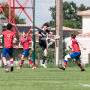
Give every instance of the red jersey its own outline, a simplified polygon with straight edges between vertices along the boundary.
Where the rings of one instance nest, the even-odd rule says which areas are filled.
[[[28,49],[29,49],[29,41],[31,41],[30,37],[26,37],[28,36],[24,37],[26,38],[22,37],[21,36],[20,41],[23,45],[23,50]]]
[[[72,41],[72,45],[74,52],[80,52],[81,54],[81,51],[79,45],[80,44],[78,44],[76,39],[73,39]]]
[[[7,48],[12,48],[13,46],[13,38],[16,38],[15,33],[9,30],[5,30],[7,31],[3,31],[2,34],[4,37],[4,47]]]

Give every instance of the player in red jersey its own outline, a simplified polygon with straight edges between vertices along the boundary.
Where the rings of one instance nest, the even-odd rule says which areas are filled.
[[[34,65],[32,60],[29,56],[29,42],[31,41],[32,45],[32,49],[31,47],[32,51],[34,50],[33,47],[33,40],[32,42],[29,36],[28,38],[26,35],[26,31],[23,31],[22,34],[22,38],[21,36],[19,46],[20,48],[22,43],[23,45],[23,54],[21,58],[21,62],[19,67],[16,69],[21,69],[22,66],[24,62],[24,57],[28,57],[27,58],[32,66],[33,68],[31,69],[35,69],[36,68],[35,65]]]
[[[2,54],[3,60],[4,66],[5,64],[5,70],[6,68],[5,72],[9,72],[6,59],[7,55],[9,54],[10,61],[11,65],[11,70],[10,70],[12,73],[13,69],[13,37],[15,41],[16,44],[17,40],[14,32],[10,31],[12,29],[13,25],[9,23],[7,25],[7,30],[2,32],[2,36],[1,34],[0,37],[1,39],[4,35],[4,46]]]
[[[80,44],[85,51],[87,49],[85,48],[84,48],[80,42],[75,39],[76,37],[76,35],[75,34],[71,34],[71,37],[70,37],[72,41],[72,48],[70,45],[68,46],[69,48],[74,50],[74,52],[69,54],[65,56],[65,58],[64,62],[63,67],[59,67],[60,69],[65,70],[65,69],[67,62],[68,58],[74,58],[75,63],[81,68],[81,71],[85,71],[85,70],[81,65],[79,61],[78,61],[81,54],[81,49],[80,51],[79,44]]]

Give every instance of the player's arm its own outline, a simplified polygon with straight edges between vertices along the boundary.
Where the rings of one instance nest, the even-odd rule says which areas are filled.
[[[33,41],[31,41],[31,47],[32,51],[34,51],[33,46]]]
[[[19,46],[20,48],[22,45],[22,39],[20,37]]]
[[[20,41],[19,43],[19,47],[21,47],[22,46]]]
[[[15,43],[17,43],[17,39],[15,37],[14,39]]]
[[[14,40],[16,44],[17,46],[18,44],[18,43],[16,38],[15,36]]]
[[[43,36],[41,35],[39,30],[38,29],[36,33],[35,31],[35,34],[40,36],[41,37]]]
[[[29,42],[31,43],[31,47],[32,51],[34,51],[33,46],[33,42],[30,38],[29,36],[28,38]]]
[[[16,45],[16,49],[18,49],[18,43],[16,37],[14,39]]]
[[[49,30],[47,30],[47,31],[50,36],[54,35],[52,34],[54,33]]]
[[[17,39],[15,33],[13,33],[13,38],[15,42],[16,45],[18,45]]]
[[[51,37],[53,34],[53,32],[48,33],[50,34]]]
[[[79,43],[84,50],[86,50],[86,48],[82,45],[83,44],[79,41],[76,42]]]
[[[69,49],[72,49],[72,46],[68,45]]]
[[[0,35],[0,38],[4,37],[2,36],[4,35]]]

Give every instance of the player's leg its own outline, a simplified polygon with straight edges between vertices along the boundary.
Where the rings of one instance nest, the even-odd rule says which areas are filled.
[[[44,47],[42,47],[44,52],[43,61],[41,65],[42,66],[45,68],[47,68],[45,64],[45,62],[48,52],[47,54],[47,49]]]
[[[9,55],[11,67],[10,71],[12,72],[13,70],[13,57],[10,55]]]
[[[79,56],[76,60],[76,58],[74,58],[75,63],[81,68],[81,71],[85,71],[85,70],[82,66],[79,61],[78,62]]]
[[[20,66],[16,69],[21,69],[22,66],[24,62],[24,57],[26,56],[22,55],[21,57],[21,61]]]
[[[32,60],[28,54],[27,59],[28,59],[30,64],[31,64],[33,68],[31,69],[35,69],[36,68]]]
[[[44,51],[43,63],[44,64],[48,53],[46,48]]]
[[[60,69],[65,70],[66,65],[69,57],[70,58],[71,58],[69,54],[65,56],[65,61],[64,59],[63,67],[59,67]]]
[[[54,35],[54,38],[56,39],[46,38],[46,42],[48,42],[48,47],[53,44],[54,41],[55,43],[55,40],[59,40],[60,36],[58,35]]]
[[[39,41],[39,44],[43,51],[44,52],[43,61],[41,65],[42,66],[45,68],[47,68],[45,65],[45,61],[47,56],[47,52],[46,47],[47,49],[46,40],[42,40],[44,41]]]
[[[42,41],[39,41],[39,44],[43,51],[44,52],[43,61],[41,65],[42,66],[45,68],[48,68],[45,66],[45,62],[47,55],[47,50],[44,50],[47,48],[46,41],[44,39],[42,43]]]
[[[50,38],[46,38],[46,43],[47,41],[50,42],[55,42],[55,40]]]
[[[85,71],[85,70],[77,59],[74,59],[75,63],[81,68],[81,71]]]
[[[7,63],[6,58],[7,57],[3,57],[3,61],[5,68],[5,72],[9,72]]]
[[[12,73],[13,69],[13,48],[9,48],[8,51],[10,60],[11,68],[10,70]]]
[[[3,48],[2,57],[3,57],[3,61],[5,68],[5,72],[9,72],[7,63],[6,58],[8,54],[8,48]]]
[[[54,43],[52,42],[56,42],[55,41],[54,39],[46,38],[46,42],[48,42],[48,47]]]
[[[10,60],[11,68],[13,65],[13,57],[11,56],[9,56]]]

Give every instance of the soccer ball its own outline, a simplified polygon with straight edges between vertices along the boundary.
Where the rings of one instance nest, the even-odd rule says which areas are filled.
[[[60,36],[58,35],[56,35],[53,37],[57,40],[59,40]]]

